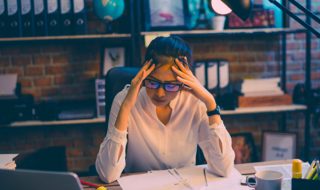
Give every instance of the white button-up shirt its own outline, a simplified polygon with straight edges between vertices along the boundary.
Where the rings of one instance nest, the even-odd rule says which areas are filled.
[[[197,143],[200,146],[208,163],[209,171],[222,176],[226,176],[230,172],[234,165],[234,152],[231,145],[231,138],[223,123],[210,125],[206,110],[205,104],[188,92],[182,91],[169,103],[172,110],[171,116],[169,121],[165,126],[158,118],[156,112],[156,108],[147,94],[144,86],[140,91],[138,98],[130,114],[127,131],[119,131],[114,125],[121,105],[128,91],[128,85],[123,90],[116,95],[113,102],[110,113],[107,135],[101,145],[96,161],[96,169],[101,179],[106,182],[111,182],[119,178],[123,170],[127,172],[136,172],[184,167],[186,166],[195,165]],[[119,159],[119,152],[122,146],[124,147]],[[222,146],[222,151],[219,144],[220,139]]]

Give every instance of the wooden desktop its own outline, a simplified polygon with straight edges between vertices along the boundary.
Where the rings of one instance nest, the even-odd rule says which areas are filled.
[[[274,161],[258,162],[242,164],[239,164],[235,165],[235,168],[243,175],[248,175],[253,174],[255,173],[254,166],[268,165],[285,164],[289,164],[293,161],[291,160],[280,160],[278,161]],[[117,181],[113,182],[114,183],[107,184],[103,183],[97,176],[92,176],[88,177],[81,177],[81,179],[89,182],[97,184],[103,186],[107,187],[108,190],[122,190],[122,189]],[[84,186],[84,189],[87,190],[95,190],[95,188]],[[131,174],[123,174],[126,175],[133,175]]]

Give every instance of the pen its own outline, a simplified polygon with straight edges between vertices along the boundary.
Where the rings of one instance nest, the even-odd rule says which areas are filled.
[[[304,177],[306,179],[312,179],[312,175],[313,177],[315,170],[316,172],[316,160],[313,160]]]
[[[81,184],[83,185],[87,185],[87,186],[96,188],[98,190],[106,190],[106,187],[102,186],[92,183],[85,181],[80,179]]]
[[[316,163],[316,174],[313,179],[316,180],[320,179],[319,178],[320,170],[319,160],[317,160]]]
[[[188,183],[187,179],[184,179],[176,169],[174,168],[173,170],[176,175],[174,176],[177,176],[180,180],[181,183],[186,187],[191,190],[194,190],[192,186]],[[172,172],[171,173],[169,169],[168,172],[172,175],[174,175]]]
[[[206,187],[208,187],[207,176],[206,177],[206,172],[205,168],[203,168],[203,172],[205,181]]]

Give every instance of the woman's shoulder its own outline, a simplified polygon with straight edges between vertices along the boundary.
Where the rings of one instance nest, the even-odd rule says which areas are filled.
[[[123,89],[116,94],[114,98],[114,101],[121,102],[123,101],[127,94],[130,87],[130,84],[126,84],[128,85],[125,85]]]

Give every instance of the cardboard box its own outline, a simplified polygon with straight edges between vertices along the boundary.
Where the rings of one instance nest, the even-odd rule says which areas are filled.
[[[289,95],[287,94],[283,94],[285,95],[266,96],[249,97],[241,96],[238,97],[238,107],[257,107],[265,106],[284,105],[291,105],[292,103],[292,97]]]

